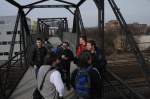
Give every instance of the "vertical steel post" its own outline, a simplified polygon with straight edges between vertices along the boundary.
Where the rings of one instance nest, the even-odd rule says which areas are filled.
[[[15,24],[13,35],[10,49],[9,54],[8,60],[10,60],[12,58],[14,49],[15,42],[17,33],[18,26],[20,17],[20,11],[18,11],[18,12]]]
[[[97,7],[98,11],[98,28],[99,34],[98,35],[100,39],[99,41],[100,47],[101,51],[102,49],[102,53],[104,56],[104,0],[94,0],[95,3]],[[101,95],[102,98],[104,95],[104,82],[101,83],[103,83],[101,92],[99,92]],[[101,78],[104,79],[104,77]]]
[[[23,12],[24,14],[23,9],[20,9],[21,17],[21,22],[20,22],[22,25],[22,37],[23,45],[23,49],[24,63],[24,68],[27,64],[27,60],[26,53],[26,35],[24,31],[24,24],[25,24],[24,20],[24,16]]]
[[[76,45],[76,49],[79,45],[79,38],[81,33],[80,29],[79,18],[79,8],[76,8],[75,13],[76,28],[77,38]]]
[[[23,34],[24,32],[22,20],[22,16],[21,14],[20,23],[20,53],[24,53],[23,50],[23,42],[24,44],[23,38]],[[20,61],[22,67],[23,65],[23,54],[20,54]]]
[[[104,55],[104,0],[94,0],[95,3],[98,9],[98,27],[100,40],[99,41],[100,47]]]
[[[32,42],[31,39],[32,41],[31,36],[30,29],[29,29],[26,16],[23,10],[22,9],[22,14],[23,20],[22,20],[24,27],[24,37],[23,35],[24,39],[24,52],[25,56],[24,54],[25,62],[25,66],[29,65],[30,59],[29,57],[30,53],[29,55],[30,51],[31,47],[30,47]]]

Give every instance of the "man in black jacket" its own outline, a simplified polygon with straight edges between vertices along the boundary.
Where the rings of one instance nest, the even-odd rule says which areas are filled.
[[[41,38],[37,38],[36,41],[36,45],[33,50],[32,55],[32,65],[36,66],[35,67],[35,72],[37,76],[38,69],[39,71],[40,66],[44,64],[44,59],[47,53],[47,49],[44,47],[43,42]]]
[[[63,79],[66,84],[67,89],[70,90],[70,69],[71,61],[73,61],[74,57],[73,53],[70,48],[69,45],[69,43],[67,42],[63,42],[61,46],[62,49],[60,53],[61,57],[61,61],[62,71],[62,75],[64,79]]]

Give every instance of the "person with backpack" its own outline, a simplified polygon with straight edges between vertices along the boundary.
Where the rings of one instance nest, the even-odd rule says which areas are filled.
[[[47,55],[45,59],[45,64],[47,65],[42,65],[39,70],[38,73],[37,78],[37,82],[38,88],[41,94],[44,98],[45,99],[63,99],[64,93],[64,86],[61,76],[60,72],[57,69],[57,65],[60,61],[60,60],[56,54],[52,52],[51,53]]]
[[[73,87],[78,98],[79,99],[101,99],[101,76],[98,70],[92,66],[91,65],[92,59],[91,52],[86,50],[82,52],[79,57],[79,61],[78,68],[73,71],[71,78],[71,83]]]
[[[31,60],[32,60],[32,65],[36,66],[35,67],[35,74],[36,76],[38,71],[40,67],[40,66],[44,64],[44,59],[47,54],[47,50],[44,46],[43,42],[41,38],[37,38],[36,41],[36,46],[33,48]]]

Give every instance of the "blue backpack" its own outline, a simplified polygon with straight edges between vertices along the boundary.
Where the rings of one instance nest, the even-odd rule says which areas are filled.
[[[90,98],[91,83],[89,73],[90,70],[92,70],[92,67],[91,66],[86,69],[84,69],[78,70],[75,80],[75,90],[76,94],[80,97],[86,98]]]

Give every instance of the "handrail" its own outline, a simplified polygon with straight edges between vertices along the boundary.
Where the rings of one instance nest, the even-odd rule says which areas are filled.
[[[107,70],[106,71],[113,77],[121,84],[125,87],[132,93],[140,99],[146,99],[144,97],[136,92],[131,88],[128,86],[128,84],[123,81],[120,77],[115,74],[116,73],[110,72],[112,71],[107,68]]]
[[[6,65],[10,63],[13,59],[22,54],[24,53],[22,52],[19,53],[12,57],[12,58],[1,65],[0,64],[0,68],[2,68]]]

